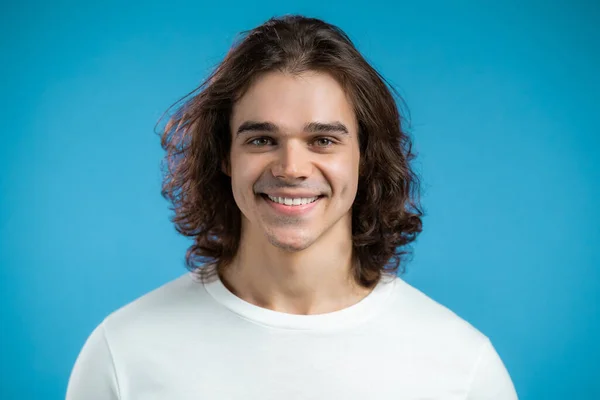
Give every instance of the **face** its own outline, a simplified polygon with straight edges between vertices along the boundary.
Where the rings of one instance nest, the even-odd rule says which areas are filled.
[[[242,230],[245,235],[261,235],[272,245],[288,251],[300,251],[320,240],[331,240],[334,244],[337,238],[351,236],[351,208],[357,192],[359,159],[358,128],[353,108],[343,89],[331,75],[318,72],[308,72],[298,75],[272,72],[260,77],[234,106],[230,123],[232,138],[229,167],[224,166],[225,172],[231,177],[233,196],[242,214]]]

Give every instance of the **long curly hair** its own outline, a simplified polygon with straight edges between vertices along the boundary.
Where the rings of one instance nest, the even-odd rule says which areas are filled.
[[[403,260],[411,253],[410,244],[422,230],[423,212],[419,203],[419,179],[409,163],[415,156],[411,149],[412,143],[403,126],[407,120],[398,110],[404,102],[395,90],[362,56],[345,33],[340,28],[318,19],[294,15],[271,19],[254,29],[242,33],[223,60],[200,86],[176,103],[165,127],[161,131],[161,146],[166,152],[162,165],[163,175],[162,196],[171,203],[174,214],[172,220],[178,232],[194,239],[185,256],[187,269],[200,273],[204,264],[211,264],[218,274],[231,263],[239,247],[241,228],[241,212],[234,201],[230,178],[222,170],[222,163],[228,164],[231,144],[230,119],[233,104],[241,97],[259,75],[273,71],[297,74],[307,71],[327,72],[339,82],[351,99],[358,122],[360,157],[358,190],[352,209],[353,264],[351,273],[357,283],[364,287],[373,287],[385,273],[396,274],[404,272]]]

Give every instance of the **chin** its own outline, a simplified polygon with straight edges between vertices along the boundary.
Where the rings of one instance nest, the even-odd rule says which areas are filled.
[[[282,240],[280,236],[268,235],[268,239],[269,243],[275,247],[285,251],[292,252],[296,252],[304,250],[310,246],[313,242],[312,240],[308,240],[308,238],[302,237],[290,238],[287,240]]]

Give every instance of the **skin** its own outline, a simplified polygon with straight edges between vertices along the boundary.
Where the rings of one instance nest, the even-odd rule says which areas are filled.
[[[233,195],[242,215],[242,231],[240,248],[231,266],[222,277],[223,283],[237,296],[255,305],[292,314],[318,314],[340,310],[358,302],[368,294],[369,290],[359,287],[349,275],[352,259],[352,244],[351,207],[356,196],[360,158],[357,121],[351,102],[338,82],[326,73],[309,71],[298,75],[274,72],[261,76],[234,105],[230,122],[232,141],[230,156],[231,164],[223,166],[223,171],[231,177]],[[278,194],[283,193],[300,197],[321,196],[310,211],[299,215],[287,215],[277,211],[261,193]],[[320,124],[321,130],[315,130],[314,122]],[[296,196],[301,193],[309,196]]]

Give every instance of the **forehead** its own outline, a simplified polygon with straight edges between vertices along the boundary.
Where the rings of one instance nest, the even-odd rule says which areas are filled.
[[[356,117],[350,100],[343,88],[331,75],[321,72],[309,71],[299,74],[291,74],[280,72],[271,72],[258,77],[240,99],[234,104],[231,120],[231,126],[234,131],[239,125],[248,120],[270,122],[285,129],[295,130],[311,122],[318,122],[339,121],[345,124],[351,132],[355,132],[357,128]]]

